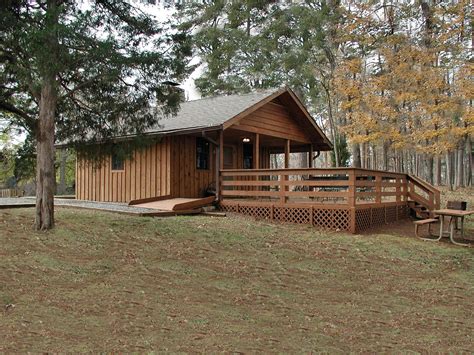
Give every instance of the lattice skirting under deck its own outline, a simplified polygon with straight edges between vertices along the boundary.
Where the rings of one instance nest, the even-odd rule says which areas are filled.
[[[241,213],[259,219],[301,224],[310,224],[317,227],[333,230],[342,230],[357,233],[368,229],[374,226],[378,226],[390,223],[408,217],[408,207],[405,205],[392,205],[377,207],[358,207],[354,209],[347,207],[339,207],[325,208],[313,206],[281,206],[269,204],[267,205],[247,203],[237,203],[233,202],[229,203],[224,201],[219,204],[222,211]]]
[[[368,229],[372,227],[379,226],[391,223],[400,220],[405,219],[409,217],[409,212],[408,207],[405,203],[404,205],[394,205],[375,207],[357,207],[355,211],[355,232],[360,232]]]

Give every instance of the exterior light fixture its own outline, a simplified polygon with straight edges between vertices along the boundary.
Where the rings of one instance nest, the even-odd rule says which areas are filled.
[[[246,137],[242,139],[242,142],[247,143],[251,142],[250,141],[250,138]]]

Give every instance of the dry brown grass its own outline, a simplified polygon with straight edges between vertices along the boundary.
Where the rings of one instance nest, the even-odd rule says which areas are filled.
[[[429,243],[405,236],[384,234],[357,236],[319,231],[305,226],[276,225],[240,218],[181,217],[162,219],[150,219],[79,210],[59,209],[57,213],[57,229],[48,233],[32,232],[33,210],[0,210],[0,352],[49,352],[106,351],[127,352],[170,351],[303,352],[312,351],[345,352],[352,351],[375,352],[386,351],[451,352],[472,351],[474,328],[474,249],[456,247],[446,243]]]

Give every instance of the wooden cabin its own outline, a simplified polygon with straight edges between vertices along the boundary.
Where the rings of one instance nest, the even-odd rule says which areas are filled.
[[[331,144],[297,96],[288,88],[256,92],[250,94],[213,97],[183,103],[176,117],[160,120],[158,127],[145,133],[157,141],[148,148],[134,152],[133,158],[124,161],[113,155],[99,168],[95,169],[91,163],[78,158],[76,172],[76,198],[82,200],[121,202],[170,198],[199,198],[213,190],[222,210],[240,213],[263,219],[295,223],[303,223],[335,230],[344,230],[355,233],[407,217],[410,212],[429,214],[440,205],[440,193],[433,186],[409,174],[349,168],[318,169],[311,166],[318,152],[332,149]],[[291,152],[307,153],[307,168],[293,168],[289,166]],[[271,154],[284,154],[284,165],[278,169],[270,165]]]
[[[156,129],[148,131],[146,135],[156,138],[156,143],[145,149],[136,151],[130,160],[121,161],[113,155],[97,170],[87,161],[78,160],[76,172],[76,198],[82,200],[123,202],[160,196],[183,197],[202,197],[210,190],[219,190],[215,184],[219,182],[218,173],[220,169],[249,169],[270,168],[270,154],[297,152],[307,152],[309,158],[315,151],[330,150],[332,145],[292,90],[286,89],[255,92],[250,94],[221,96],[201,99],[182,103],[177,116],[161,120]],[[222,162],[218,157],[222,154]]]

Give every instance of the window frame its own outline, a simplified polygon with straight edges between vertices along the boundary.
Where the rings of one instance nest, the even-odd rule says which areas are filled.
[[[111,155],[110,168],[111,172],[124,172],[125,170],[125,159],[123,158],[119,158],[115,151],[113,149]],[[121,163],[121,167],[120,169],[114,168],[114,159],[120,159]]]
[[[202,137],[196,137],[195,146],[195,166],[196,170],[207,171],[209,171],[211,166],[210,143],[209,141]],[[206,154],[206,162],[205,167],[200,167],[199,164],[200,159],[202,158],[202,154]],[[202,145],[207,147],[207,152],[199,152],[199,145]]]

